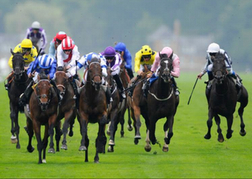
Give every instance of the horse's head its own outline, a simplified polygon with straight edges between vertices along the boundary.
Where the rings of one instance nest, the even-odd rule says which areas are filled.
[[[11,48],[11,52],[13,56],[12,60],[12,64],[15,77],[16,80],[20,80],[22,76],[25,72],[24,65],[25,67],[25,63],[23,58],[24,52],[23,54],[19,52],[15,53],[14,53]]]
[[[217,79],[218,83],[222,83],[227,74],[226,66],[225,61],[225,56],[223,54],[217,53],[216,55],[211,57],[212,63],[213,61],[212,73],[215,79]]]
[[[42,111],[45,111],[48,107],[49,104],[51,100],[52,94],[52,89],[51,84],[48,78],[45,74],[41,73],[43,74],[39,74],[38,79],[39,82],[36,85],[34,91],[37,98]]]
[[[88,76],[87,78],[95,88],[96,91],[99,90],[102,83],[102,70],[100,64],[100,59],[99,59],[95,57],[94,58],[93,57],[89,63],[88,70]]]
[[[62,96],[64,96],[66,89],[65,85],[66,85],[67,80],[68,82],[68,78],[63,68],[58,67],[56,72],[55,75],[55,81],[58,89],[59,89],[61,97]]]
[[[168,58],[167,55],[165,54],[166,56],[161,56],[164,54],[159,54],[161,55],[160,58],[160,62],[159,75],[163,80],[166,83],[170,82],[171,78],[171,72],[173,67],[172,64],[172,59]]]

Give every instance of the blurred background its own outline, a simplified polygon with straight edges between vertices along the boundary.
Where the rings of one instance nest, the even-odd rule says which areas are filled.
[[[235,0],[213,0],[209,1],[203,0],[102,0],[13,0],[0,0],[0,71],[1,81],[10,71],[7,62],[10,56],[10,48],[14,49],[16,45],[22,41],[25,37],[26,29],[30,27],[33,21],[39,21],[41,25],[45,30],[47,35],[47,53],[50,42],[58,31],[65,31],[75,42],[79,49],[81,55],[91,52],[101,52],[108,46],[114,46],[114,42],[124,42],[131,54],[134,62],[135,53],[145,44],[149,45],[154,51],[159,51],[165,46],[169,46],[173,48],[175,53],[180,57],[181,67],[181,73],[191,71],[200,72],[205,64],[206,49],[211,42],[219,43],[221,47],[227,51],[233,62],[234,71],[250,72],[252,63],[251,43],[252,35],[252,0],[246,0],[239,1]]]

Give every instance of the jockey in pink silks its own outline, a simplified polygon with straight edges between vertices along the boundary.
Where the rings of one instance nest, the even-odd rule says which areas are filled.
[[[177,54],[173,53],[173,50],[169,47],[164,47],[160,52],[156,54],[154,63],[153,64],[151,70],[153,74],[149,80],[148,80],[150,84],[155,81],[158,77],[159,76],[158,71],[160,67],[160,58],[159,54],[166,54],[167,56],[167,57],[171,58],[173,62],[172,61],[173,68],[171,72],[172,78],[172,80],[175,90],[176,88],[175,95],[179,95],[179,91],[177,87],[177,85],[174,78],[178,78],[180,75],[180,62],[179,58]]]

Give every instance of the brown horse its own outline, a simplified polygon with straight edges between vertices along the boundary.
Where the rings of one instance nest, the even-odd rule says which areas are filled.
[[[12,143],[16,143],[16,148],[18,149],[20,148],[19,135],[19,131],[20,129],[18,121],[18,113],[19,111],[23,112],[23,108],[22,110],[19,106],[18,100],[19,102],[19,96],[23,93],[30,82],[30,80],[24,68],[25,64],[23,57],[24,54],[20,53],[19,52],[15,53],[11,50],[11,52],[13,56],[12,60],[13,70],[14,75],[13,76],[11,80],[10,78],[10,84],[8,92],[10,109],[11,127],[11,131],[12,135],[11,139]]]
[[[116,83],[111,74],[111,70],[110,67],[108,67],[107,72],[108,76],[106,78],[107,81],[111,91],[111,95],[113,99],[113,101],[111,105],[109,106],[108,115],[108,119],[110,119],[110,121],[108,127],[107,134],[110,135],[109,145],[108,150],[108,152],[112,152],[114,151],[115,139],[115,135],[117,128],[117,126],[120,122],[121,124],[121,137],[123,137],[124,133],[123,129],[124,119],[124,114],[127,108],[127,103],[126,99],[121,99]],[[122,83],[126,86],[128,82],[129,78],[124,78],[128,76],[124,76],[120,75],[125,79],[122,79]],[[123,71],[119,73],[124,73],[124,75],[127,75],[123,72],[125,71]]]
[[[96,153],[94,158],[94,162],[99,163],[99,158],[98,153],[105,153],[106,138],[105,133],[105,126],[107,122],[107,105],[105,91],[101,88],[102,82],[102,72],[100,64],[100,59],[92,58],[89,62],[87,78],[86,84],[84,86],[80,91],[79,110],[78,110],[80,117],[79,121],[80,123],[80,129],[82,137],[80,149],[78,150],[85,151],[85,162],[88,162],[88,150],[89,142],[87,128],[88,123],[98,123],[99,126],[98,135],[96,139]]]
[[[207,123],[208,129],[207,134],[204,136],[206,140],[211,138],[212,117],[214,117],[217,125],[218,139],[219,142],[223,142],[224,140],[220,126],[220,119],[219,115],[224,116],[227,121],[227,128],[228,126],[226,137],[228,139],[232,137],[233,114],[235,111],[237,101],[240,102],[240,106],[238,110],[241,122],[240,127],[241,127],[240,134],[242,136],[246,135],[245,126],[243,119],[243,115],[244,109],[248,103],[248,94],[246,89],[243,85],[239,91],[239,95],[237,94],[237,90],[235,86],[234,80],[229,76],[228,77],[225,62],[225,56],[219,53],[214,57],[212,57],[213,66],[212,73],[214,78],[211,82],[211,89],[208,94],[206,88],[206,95],[208,102],[208,118]],[[237,100],[238,95],[239,98]]]
[[[33,134],[33,130],[34,130],[37,141],[37,147],[39,155],[39,159],[38,163],[46,163],[46,148],[48,143],[48,139],[49,135],[53,134],[53,129],[56,122],[58,107],[58,98],[56,93],[54,89],[51,85],[48,77],[43,73],[41,73],[38,77],[38,83],[34,85],[34,90],[30,98],[29,103],[30,113],[30,117],[31,121],[27,124],[27,132],[29,136],[29,143],[27,149],[29,149],[34,148],[31,146],[31,142]],[[45,126],[44,136],[43,141],[41,138],[41,125]],[[42,159],[42,150],[43,152],[43,162]]]
[[[61,149],[67,150],[67,145],[66,136],[68,132],[68,127],[70,126],[69,136],[73,136],[73,127],[74,121],[76,117],[77,112],[75,104],[75,99],[73,99],[74,93],[73,89],[65,72],[64,69],[57,68],[57,70],[55,74],[55,81],[56,85],[60,92],[60,94],[62,98],[57,118],[57,123],[55,127],[56,133],[55,137],[56,141],[56,151],[59,151],[59,143],[61,135],[61,128],[60,130],[61,124],[61,119],[65,118],[65,119],[62,130],[63,136],[62,144]],[[53,141],[50,142],[50,147],[48,151],[49,152],[51,153],[55,153]]]

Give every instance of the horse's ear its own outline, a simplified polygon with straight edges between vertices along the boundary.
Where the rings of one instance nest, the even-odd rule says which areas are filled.
[[[160,59],[167,58],[168,58],[167,54],[160,54],[160,51],[159,54]]]
[[[14,54],[14,53],[11,47],[10,51],[13,56]]]

